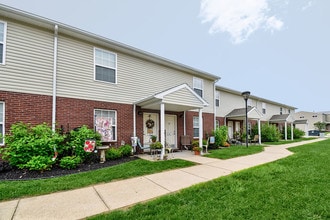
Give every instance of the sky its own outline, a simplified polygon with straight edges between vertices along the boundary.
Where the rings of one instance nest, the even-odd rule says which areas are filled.
[[[217,85],[239,91],[250,91],[252,95],[298,108],[295,112],[304,111],[330,111],[330,101],[328,100],[330,88],[330,0],[138,0],[58,0],[54,1],[36,0],[0,0],[0,3],[75,27],[90,32],[203,71],[221,77]]]

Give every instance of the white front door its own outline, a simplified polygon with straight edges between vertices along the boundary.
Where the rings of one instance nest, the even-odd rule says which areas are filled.
[[[166,132],[165,140],[168,145],[169,146],[173,148],[177,148],[177,124],[176,126],[177,116],[175,115],[165,115],[165,134]]]
[[[151,136],[153,135],[157,136],[157,141],[161,140],[160,139],[159,134],[159,117],[157,113],[144,113],[143,116],[144,127],[143,138],[143,142],[146,143],[150,143],[151,141]]]

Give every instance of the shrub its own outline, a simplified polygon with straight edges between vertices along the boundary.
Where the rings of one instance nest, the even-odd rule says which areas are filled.
[[[119,148],[121,152],[122,156],[127,157],[131,155],[132,153],[132,147],[130,145],[126,144],[127,145],[120,146],[120,148]]]
[[[271,124],[266,123],[261,125],[261,140],[264,142],[275,142],[279,141],[281,137],[281,133],[280,132],[275,125],[271,125]]]
[[[40,171],[50,170],[54,162],[50,157],[44,156],[33,156],[27,163],[21,166],[20,164],[20,168],[28,168],[26,169]]]
[[[79,156],[82,160],[83,162],[91,158],[89,157],[93,157],[93,154],[84,151],[84,146],[85,140],[90,139],[96,140],[96,146],[100,146],[101,144],[101,135],[93,130],[84,125],[78,129],[72,130],[69,135],[67,142],[67,145],[72,152],[72,155]]]
[[[60,161],[60,167],[66,169],[73,169],[77,167],[82,161],[80,157],[78,156],[65,156],[67,157],[63,157]]]
[[[106,151],[106,159],[110,159],[111,160],[117,159],[122,157],[121,151],[117,148],[110,148],[110,149]]]
[[[217,147],[222,146],[224,146],[227,140],[228,136],[228,130],[227,126],[219,126],[221,127],[217,127],[213,132],[214,137],[215,135],[215,144],[213,144]]]
[[[57,133],[52,131],[48,125],[44,123],[33,127],[29,124],[26,124],[21,122],[12,125],[10,130],[10,134],[5,136],[6,143],[6,147],[1,149],[2,158],[9,161],[10,165],[21,168],[31,160],[35,156],[42,156],[51,158],[54,154],[54,148],[61,150],[62,142],[63,144],[64,137]]]
[[[300,138],[305,135],[305,132],[297,128],[294,128],[293,131],[293,138],[296,139]],[[287,138],[290,139],[291,139],[291,126],[288,126],[287,129]],[[284,137],[285,135],[285,129],[283,129],[282,134]]]
[[[150,147],[153,149],[160,149],[164,146],[160,143],[162,142],[157,141],[155,142],[150,144]]]

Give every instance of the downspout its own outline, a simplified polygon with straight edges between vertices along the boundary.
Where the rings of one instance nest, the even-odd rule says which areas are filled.
[[[58,38],[58,25],[55,25],[54,28],[54,46],[53,57],[54,55],[53,62],[53,92],[52,109],[52,131],[55,131],[56,123],[56,99],[57,89],[56,91],[57,84],[57,80],[56,82],[57,76],[57,56]]]
[[[214,111],[213,109],[214,113],[214,122],[213,120],[214,126],[214,130],[216,130],[216,118],[217,114],[216,107],[216,82],[219,80],[215,80],[213,84],[213,90],[214,88],[213,93],[214,93],[213,96],[214,97],[213,99],[213,103]]]
[[[133,137],[136,137],[136,104],[133,104]]]

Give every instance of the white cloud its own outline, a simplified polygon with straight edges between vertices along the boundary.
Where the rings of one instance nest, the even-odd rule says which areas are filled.
[[[233,43],[236,44],[242,43],[243,41],[247,40],[250,35],[257,30],[263,28],[272,31],[276,30],[280,30],[283,26],[283,22],[275,16],[268,15],[270,9],[267,0],[201,0],[201,4],[200,15],[202,19],[202,23],[210,22],[211,26],[208,33],[213,34],[219,32],[226,32],[230,34],[232,38]]]
[[[309,1],[308,3],[307,1],[307,4],[303,6],[301,10],[304,11],[306,10],[313,5],[313,1]]]

